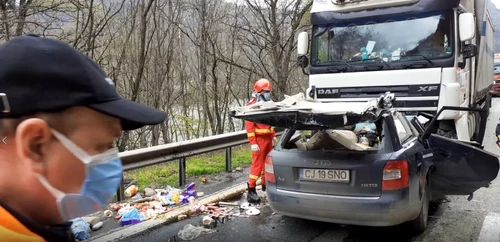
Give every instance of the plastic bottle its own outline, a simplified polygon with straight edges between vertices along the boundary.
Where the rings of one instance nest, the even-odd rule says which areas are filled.
[[[129,198],[133,196],[137,193],[138,189],[139,188],[135,185],[133,185],[129,187],[124,191],[126,192],[124,192],[126,197],[130,197]]]
[[[179,200],[180,195],[178,191],[173,191],[172,193],[172,197],[171,201],[174,202],[178,202]]]

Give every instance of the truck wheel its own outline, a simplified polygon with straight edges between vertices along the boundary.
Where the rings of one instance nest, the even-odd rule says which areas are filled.
[[[419,216],[415,219],[409,222],[409,228],[413,233],[418,234],[419,234],[425,231],[428,223],[429,202],[430,196],[430,188],[427,184],[422,199],[422,205],[421,210]]]

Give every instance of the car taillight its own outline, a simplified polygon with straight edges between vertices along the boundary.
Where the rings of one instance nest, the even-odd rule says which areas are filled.
[[[494,83],[492,88],[490,92],[490,93],[495,94],[499,94],[500,92],[500,83]]]
[[[273,182],[271,183],[276,183],[276,181],[274,173],[273,162],[271,157],[269,156],[267,156],[265,162],[265,177],[266,181]]]
[[[383,173],[382,190],[395,190],[407,187],[409,184],[409,179],[408,162],[405,160],[391,160],[387,162],[384,168]]]

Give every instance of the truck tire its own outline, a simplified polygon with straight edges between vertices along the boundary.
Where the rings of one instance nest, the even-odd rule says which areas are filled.
[[[421,211],[420,212],[418,217],[408,223],[410,231],[415,234],[419,234],[425,231],[427,227],[428,221],[428,217],[430,201],[430,189],[429,185],[426,184],[426,186],[423,194]]]

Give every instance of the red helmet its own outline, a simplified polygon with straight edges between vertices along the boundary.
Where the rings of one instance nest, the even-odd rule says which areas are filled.
[[[272,86],[270,82],[266,79],[262,78],[255,82],[254,87],[254,91],[255,91],[259,93],[263,91],[263,90],[268,91],[272,91]]]

